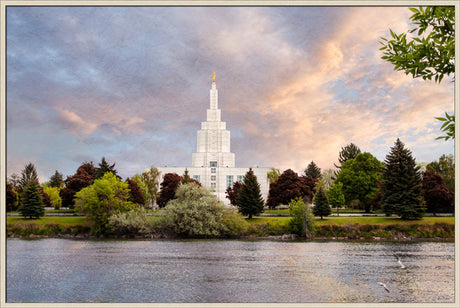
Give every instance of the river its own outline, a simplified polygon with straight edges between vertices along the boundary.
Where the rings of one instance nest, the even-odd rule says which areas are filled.
[[[45,239],[28,240],[7,238],[6,300],[11,303],[48,302],[63,302],[86,303],[92,302],[147,303],[175,302],[208,303],[268,302],[273,303],[383,303],[390,302],[413,303],[443,303],[454,302],[454,260],[455,244],[439,242],[306,242],[218,240],[94,240]],[[405,268],[398,264],[395,254],[399,256]],[[380,283],[385,284],[388,291]]]

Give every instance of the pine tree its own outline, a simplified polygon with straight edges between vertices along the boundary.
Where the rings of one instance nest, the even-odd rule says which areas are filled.
[[[96,170],[95,179],[99,179],[103,177],[105,173],[109,172],[113,173],[116,177],[120,179],[120,178],[117,174],[117,172],[114,167],[115,167],[115,163],[111,165],[109,165],[105,159],[105,157],[102,157],[101,163],[99,164],[99,168],[96,168]]]
[[[305,176],[320,180],[319,179],[321,178],[321,169],[312,161],[307,167],[304,172]]]
[[[260,186],[255,175],[251,167],[244,177],[242,185],[238,194],[238,202],[239,212],[244,215],[248,215],[248,218],[251,220],[253,215],[257,215],[263,212],[264,206],[264,201],[261,195],[260,190]]]
[[[29,162],[22,171],[21,173],[21,177],[19,181],[19,192],[22,193],[25,187],[30,181],[34,181],[39,182],[39,180],[37,172],[35,166],[31,163]]]
[[[56,170],[54,174],[50,178],[49,185],[50,187],[54,187],[59,188],[64,185],[63,175]]]
[[[191,177],[190,179],[189,173],[187,169],[185,169],[184,174],[182,176],[181,184],[186,184],[191,182]]]
[[[322,187],[320,187],[315,195],[314,202],[315,205],[313,209],[313,214],[316,216],[320,216],[323,220],[323,216],[327,216],[331,214],[331,209],[325,192]]]
[[[403,219],[417,219],[422,217],[424,212],[422,193],[421,174],[418,166],[417,166],[410,150],[406,149],[403,143],[398,138],[390,152],[386,157],[384,171],[382,177],[382,206],[384,213],[388,215],[395,214],[399,215]]]
[[[351,143],[350,144],[344,147],[342,147],[340,152],[339,153],[338,162],[339,160],[340,165],[338,166],[334,164],[336,168],[342,169],[341,168],[341,167],[343,164],[345,162],[350,159],[354,159],[361,151],[355,144]]]
[[[24,188],[22,195],[22,205],[18,211],[23,217],[27,217],[31,219],[35,217],[38,218],[44,215],[44,204],[42,198],[42,196],[40,192],[39,185],[36,181],[30,181]]]

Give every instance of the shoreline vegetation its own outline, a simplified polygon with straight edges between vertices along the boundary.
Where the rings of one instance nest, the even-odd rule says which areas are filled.
[[[443,241],[454,242],[455,234],[455,222],[454,217],[425,217],[419,220],[405,221],[395,217],[329,217],[322,219],[315,219],[316,227],[314,233],[310,238],[302,237],[287,232],[287,225],[291,217],[284,217],[280,216],[268,217],[257,216],[252,219],[244,219],[247,223],[247,227],[236,235],[221,237],[194,237],[182,236],[163,230],[131,230],[127,232],[110,233],[98,236],[91,234],[89,220],[83,216],[47,216],[33,220],[12,216],[7,216],[7,238],[23,238],[27,239],[38,238],[104,239],[180,239],[205,238],[253,240],[302,240],[306,241],[315,240],[362,241]],[[158,216],[151,216],[149,219],[154,223]]]

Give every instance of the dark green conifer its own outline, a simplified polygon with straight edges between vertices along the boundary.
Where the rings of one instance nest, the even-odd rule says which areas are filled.
[[[44,205],[41,193],[40,192],[39,184],[35,181],[30,181],[24,188],[22,195],[22,205],[18,210],[20,214],[24,217],[32,219],[33,217],[38,218],[44,215]]]
[[[321,178],[321,169],[312,161],[307,167],[304,172],[305,176],[320,180],[319,179]]]
[[[320,186],[318,190],[315,195],[314,201],[313,214],[316,216],[320,216],[323,220],[323,216],[327,216],[331,214],[331,208],[328,201],[327,196],[325,192],[321,186]]]
[[[120,179],[121,178],[117,175],[117,171],[115,169],[115,163],[111,165],[109,165],[105,159],[105,157],[102,157],[101,163],[100,163],[98,168],[96,168],[96,172],[95,179],[99,179],[103,177],[105,173],[109,172],[113,173],[116,177]]]
[[[415,161],[410,150],[406,149],[403,143],[398,138],[387,157],[386,155],[384,170],[382,177],[382,208],[385,214],[389,215],[394,214],[400,215],[402,219],[417,219],[422,217],[425,209],[424,208],[422,193],[421,174],[420,170]]]
[[[264,201],[261,195],[260,190],[260,186],[255,175],[251,167],[244,177],[242,185],[238,194],[238,208],[240,213],[244,215],[248,215],[248,218],[251,220],[253,215],[257,215],[263,212],[264,206]]]
[[[63,175],[56,170],[54,174],[50,177],[49,186],[52,187],[61,188],[64,184]]]

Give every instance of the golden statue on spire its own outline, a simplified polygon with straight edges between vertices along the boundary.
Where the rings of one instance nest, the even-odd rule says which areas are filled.
[[[213,80],[214,83],[215,81],[215,72],[213,72],[212,74]]]

